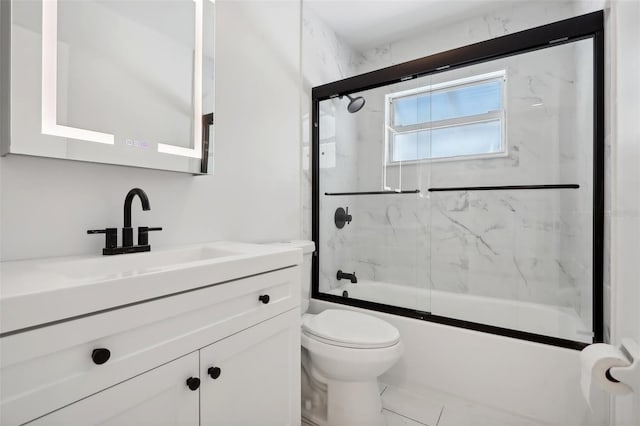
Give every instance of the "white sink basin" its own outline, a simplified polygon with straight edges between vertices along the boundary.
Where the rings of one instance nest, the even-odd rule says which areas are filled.
[[[134,303],[218,284],[233,285],[233,280],[266,272],[302,264],[302,251],[285,246],[226,242],[213,242],[151,252],[105,256],[98,255],[13,261],[0,263],[0,335],[51,322],[71,318]]]
[[[93,279],[101,277],[109,278],[129,276],[142,273],[157,272],[183,266],[187,263],[218,260],[225,257],[241,255],[242,252],[221,249],[204,245],[171,250],[99,257],[95,258],[68,260],[45,264],[38,266],[44,271],[63,275],[73,279]]]

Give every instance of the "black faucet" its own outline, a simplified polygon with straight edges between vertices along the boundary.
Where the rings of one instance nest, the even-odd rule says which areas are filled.
[[[337,272],[337,280],[346,279],[350,280],[350,282],[354,284],[358,282],[356,277],[355,272],[351,274],[342,272],[343,271],[339,270]]]
[[[137,245],[133,245],[133,229],[131,225],[131,215],[132,201],[136,195],[140,198],[143,210],[146,211],[150,210],[150,205],[149,200],[145,192],[139,188],[133,188],[126,195],[124,206],[124,222],[122,230],[122,247],[117,247],[117,228],[108,228],[96,230],[87,230],[88,234],[106,233],[105,247],[103,250],[103,255],[110,255],[150,251],[150,246],[148,240],[148,232],[153,231],[161,231],[162,227],[152,227],[140,226],[138,229],[138,238]]]
[[[143,211],[150,211],[150,205],[149,200],[145,192],[139,188],[133,188],[127,193],[124,204],[124,219],[122,244],[124,248],[133,246],[133,230],[131,226],[131,211],[133,198],[137,195],[141,201]]]

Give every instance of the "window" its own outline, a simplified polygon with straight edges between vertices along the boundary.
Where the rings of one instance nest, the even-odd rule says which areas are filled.
[[[449,159],[457,159],[498,156],[506,154],[505,132],[504,97],[505,71],[501,71],[390,94],[386,96],[387,164],[410,161]]]

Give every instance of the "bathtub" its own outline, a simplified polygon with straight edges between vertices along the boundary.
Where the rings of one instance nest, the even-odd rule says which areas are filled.
[[[455,293],[360,279],[357,284],[347,284],[329,291],[329,294],[342,296],[344,291],[348,293],[347,297],[428,312],[437,315],[483,324],[518,330],[587,343],[592,341],[592,333],[575,311],[569,308],[480,296]]]
[[[580,352],[576,350],[523,340],[462,328],[359,308],[312,298],[309,313],[316,314],[326,309],[345,309],[365,313],[387,321],[399,330],[405,351],[400,361],[380,378],[380,382],[425,395],[432,403],[432,408],[443,410],[446,416],[448,398],[465,401],[477,406],[484,406],[525,417],[531,420],[519,424],[547,426],[601,426],[609,423],[608,405],[609,397],[605,392],[596,395],[591,407],[586,404],[581,391],[581,369]],[[342,290],[371,291],[377,285],[389,291],[388,297],[394,298],[401,294],[411,295],[410,290],[398,285],[362,281],[357,284],[334,290],[333,294],[341,294]],[[485,298],[443,294],[453,300],[464,301],[475,314],[478,303],[471,303]],[[490,419],[480,419],[481,423],[496,426],[508,426]],[[545,315],[550,308],[538,306],[538,315]],[[502,307],[500,301],[489,299],[489,306]],[[437,291],[434,300],[441,295]]]

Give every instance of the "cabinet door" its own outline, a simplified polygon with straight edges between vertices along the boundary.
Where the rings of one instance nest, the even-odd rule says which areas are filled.
[[[200,360],[202,384],[200,392],[201,406],[200,405],[201,426],[265,426],[300,425],[300,324],[299,309],[294,309],[236,334],[204,348],[200,352]]]
[[[192,390],[187,386],[187,379],[198,376],[198,353],[194,352],[72,404],[38,419],[28,424],[35,425],[83,426],[93,425],[114,426],[147,426],[165,425],[198,426],[198,389]]]

